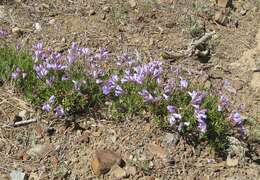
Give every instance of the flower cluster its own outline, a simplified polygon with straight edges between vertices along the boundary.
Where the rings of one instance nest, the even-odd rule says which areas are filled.
[[[193,89],[192,83],[184,78],[187,74],[192,76],[191,70],[184,70],[179,67],[172,66],[166,70],[163,62],[155,60],[143,63],[140,58],[135,58],[126,53],[116,57],[112,56],[107,49],[101,48],[95,51],[85,47],[80,47],[74,42],[66,53],[60,53],[44,48],[43,43],[39,42],[32,49],[33,56],[31,72],[35,73],[35,80],[32,84],[40,93],[34,95],[35,99],[39,99],[42,111],[52,112],[58,117],[62,117],[73,108],[77,110],[78,106],[85,108],[90,106],[86,105],[90,100],[92,105],[96,103],[104,105],[106,101],[111,101],[116,108],[114,109],[128,109],[132,108],[132,112],[139,114],[137,111],[143,112],[150,111],[162,121],[168,123],[170,127],[174,128],[181,132],[192,131],[206,136],[210,130],[224,133],[225,129],[224,124],[229,122],[221,122],[227,117],[229,101],[225,96],[220,96],[218,102],[212,101],[205,103],[206,99],[213,96],[201,90]],[[234,123],[234,126],[244,132],[243,123],[243,119],[239,113],[232,113],[229,117]],[[16,80],[20,78],[26,79],[28,75],[23,67],[17,67],[12,74],[12,79]],[[221,121],[220,123],[215,123],[215,121]],[[220,127],[211,127],[216,125]]]

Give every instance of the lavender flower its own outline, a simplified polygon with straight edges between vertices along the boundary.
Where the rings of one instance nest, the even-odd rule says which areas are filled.
[[[18,78],[21,74],[21,70],[18,68],[16,68],[16,71],[11,74],[12,79],[14,79],[14,80]]]
[[[104,95],[108,95],[111,91],[112,90],[111,86],[110,86],[106,84],[106,86],[105,84],[102,88],[102,91]]]
[[[167,108],[168,112],[170,113],[174,113],[176,111],[176,107],[172,105],[168,105]]]
[[[94,57],[100,60],[104,59],[102,60],[104,60],[108,58],[108,54],[109,54],[108,50],[104,48],[100,48],[98,53],[96,53]]]
[[[226,97],[222,95],[220,98],[220,104],[218,106],[218,111],[222,111],[222,108],[227,106],[229,102],[229,101]]]
[[[176,113],[173,113],[169,115],[168,120],[171,126],[175,124],[176,121],[181,119],[183,117],[181,115]]]
[[[188,86],[188,81],[184,79],[181,78],[180,83],[180,87],[186,89]]]
[[[53,94],[49,99],[49,103],[53,104],[55,100],[55,96]]]
[[[198,92],[194,91],[191,93],[192,92],[188,92],[192,99],[191,101],[192,105],[193,105],[197,106],[201,104],[203,99],[206,95],[206,93],[202,92]]]
[[[46,103],[44,103],[42,107],[42,110],[48,112],[50,112],[51,108],[50,104]]]
[[[229,118],[233,120],[235,122],[236,126],[242,125],[243,124],[243,120],[244,120],[240,114],[240,113],[237,112],[233,113],[235,112],[231,113],[230,117]]]
[[[122,88],[121,88],[118,84],[115,89],[115,96],[118,96],[124,92]]]
[[[149,102],[154,100],[154,98],[148,91],[144,89],[145,90],[140,91],[142,92],[137,93],[143,97],[145,102]]]
[[[65,115],[65,114],[64,110],[62,106],[59,106],[54,109],[55,114],[57,117],[61,117]]]
[[[199,122],[198,126],[199,130],[203,133],[205,133],[207,129],[207,126],[204,120],[200,119]]]
[[[206,113],[209,111],[206,109],[201,109],[203,110],[197,109],[195,109],[195,115],[198,120],[198,128],[199,128],[201,132],[205,133],[206,131],[207,126],[205,122],[205,121],[207,117]]]
[[[42,42],[38,42],[37,44],[33,46],[33,50],[34,54],[35,62],[38,62],[38,60],[43,59],[44,52],[43,51],[43,43]]]
[[[3,37],[7,36],[8,34],[6,30],[0,29],[0,38]]]
[[[34,65],[34,69],[36,72],[39,78],[42,78],[48,74],[48,69],[41,64],[37,65]]]

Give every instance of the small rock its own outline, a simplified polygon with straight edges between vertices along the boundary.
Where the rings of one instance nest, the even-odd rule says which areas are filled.
[[[35,23],[34,26],[36,31],[38,32],[42,30],[41,24],[39,23]]]
[[[136,0],[129,0],[130,7],[132,8],[136,8],[137,4]]]
[[[166,145],[168,146],[175,145],[179,142],[180,136],[176,133],[166,133],[164,140]]]
[[[80,136],[78,140],[80,143],[89,143],[90,137],[89,139],[89,134],[84,134]]]
[[[55,19],[51,19],[49,22],[50,25],[56,24],[54,23],[56,22]]]
[[[239,160],[235,158],[236,159],[233,159],[228,157],[226,161],[226,165],[230,167],[233,167],[238,165],[239,161]]]
[[[18,27],[14,27],[13,29],[12,27],[12,33],[17,37],[21,37],[23,35],[23,31],[19,28]]]
[[[240,14],[243,16],[245,16],[247,12],[248,11],[244,9],[240,11]]]
[[[100,150],[102,151],[97,151],[95,154],[96,157],[91,161],[91,167],[95,175],[99,176],[102,174],[106,174],[112,167],[112,166],[116,164],[120,166],[121,167],[123,167],[124,163],[124,162],[121,157],[121,156],[114,152],[109,150]]]
[[[227,149],[228,155],[228,157],[236,158],[237,159],[241,162],[243,162],[244,161],[246,156],[246,152],[248,151],[247,146],[246,144],[238,140],[237,138],[233,137],[228,137],[229,144],[229,148]]]
[[[147,148],[150,153],[163,159],[167,159],[168,154],[166,150],[160,146],[156,144],[152,143],[149,143],[147,146]]]
[[[110,176],[115,177],[113,178],[119,179],[126,178],[128,176],[125,170],[120,167],[121,166],[115,165],[111,168]]]
[[[214,17],[215,21],[220,24],[224,26],[228,24],[228,20],[227,16],[223,13],[221,12],[217,12]]]
[[[125,167],[127,174],[134,176],[137,174],[137,170],[135,166],[126,166],[126,169]]]
[[[28,180],[35,180],[39,179],[39,177],[37,173],[30,173]]]
[[[19,112],[18,115],[20,117],[23,119],[27,119],[26,118],[28,114],[29,113],[25,110],[23,110]]]
[[[109,6],[105,6],[104,8],[103,6],[103,11],[107,13],[109,13],[111,8]]]
[[[216,0],[216,2],[218,6],[224,8],[233,6],[232,5],[232,0]]]
[[[26,176],[26,174],[20,171],[14,170],[12,172],[11,170],[10,176],[11,180],[25,180]]]
[[[96,14],[95,10],[90,10],[89,12],[89,16],[90,14],[91,16]]]
[[[37,144],[35,145],[30,149],[27,151],[27,154],[31,157],[39,157],[45,154],[49,149],[49,147],[47,145],[43,144]]]
[[[168,28],[172,28],[177,24],[175,22],[169,22],[164,25]]]

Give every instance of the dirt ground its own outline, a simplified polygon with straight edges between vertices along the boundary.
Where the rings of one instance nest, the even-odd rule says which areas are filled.
[[[7,30],[8,36],[0,42],[4,45],[20,45],[27,48],[41,39],[47,47],[51,47],[60,52],[66,51],[72,42],[76,41],[82,46],[94,48],[107,47],[111,53],[140,51],[143,57],[157,58],[163,61],[200,72],[200,82],[205,83],[215,91],[227,95],[232,101],[236,109],[240,110],[253,126],[248,127],[251,145],[246,147],[255,152],[247,150],[252,155],[245,157],[245,161],[233,166],[220,159],[215,159],[207,150],[191,147],[176,135],[160,130],[151,120],[139,117],[125,120],[116,123],[105,118],[99,119],[94,116],[74,117],[74,119],[58,120],[51,117],[43,117],[36,123],[15,128],[7,126],[13,122],[15,115],[24,110],[32,116],[36,115],[33,108],[28,104],[7,85],[2,86],[0,90],[0,156],[0,179],[7,179],[10,172],[15,169],[25,173],[31,179],[114,179],[110,173],[97,178],[90,167],[90,162],[95,151],[101,149],[109,149],[120,153],[126,164],[125,170],[130,174],[125,178],[132,179],[239,179],[260,179],[259,157],[260,153],[260,63],[260,0],[233,0],[232,6],[228,8],[219,7],[213,0],[119,0],[73,0],[0,0],[0,28]],[[207,62],[202,62],[196,57],[183,57],[172,60],[165,58],[164,54],[177,54],[184,51],[192,41],[210,31],[217,32],[208,43],[211,56]],[[170,152],[174,164],[164,162],[162,158],[151,156],[146,145],[154,142]],[[220,12],[225,20],[220,22],[215,16]],[[39,150],[33,155],[29,153],[38,146]],[[174,139],[179,141],[175,143],[168,143]],[[136,170],[130,173],[128,167]],[[226,86],[225,81],[231,84]]]

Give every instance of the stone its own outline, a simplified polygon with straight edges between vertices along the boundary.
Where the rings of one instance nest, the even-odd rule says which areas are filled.
[[[40,157],[48,152],[49,148],[48,145],[44,144],[37,144],[35,145],[30,149],[27,151],[27,154],[31,157]]]
[[[137,4],[136,0],[129,0],[130,7],[132,8],[136,8]]]
[[[238,165],[239,161],[237,158],[231,159],[233,158],[228,157],[226,161],[226,165],[230,167],[234,167]]]
[[[219,24],[223,25],[224,26],[228,24],[228,19],[226,15],[222,12],[216,12],[215,16],[214,17],[215,21]]]
[[[90,10],[89,13],[90,17],[91,16],[96,14],[95,10]]]
[[[36,31],[38,32],[42,30],[42,27],[40,23],[35,23],[34,26]]]
[[[14,27],[13,29],[12,27],[12,33],[17,37],[21,37],[23,35],[23,31],[19,28],[18,27]]]
[[[233,6],[232,5],[232,0],[216,0],[216,2],[218,6],[224,8]]]
[[[167,151],[165,149],[158,145],[153,143],[149,143],[147,146],[148,151],[153,155],[163,159],[166,159],[168,155]]]
[[[114,165],[111,169],[110,176],[115,177],[113,178],[120,179],[125,178],[129,175],[127,173],[124,169],[117,165]]]
[[[179,142],[180,138],[180,136],[176,133],[166,133],[164,140],[165,144],[168,146],[175,145]]]
[[[107,13],[109,13],[111,9],[109,6],[105,6],[104,8],[103,6],[103,11]]]
[[[12,171],[11,171],[10,175],[10,179],[13,180],[25,180],[26,178],[26,174],[20,171],[14,170]]]
[[[83,143],[89,143],[90,139],[89,136],[89,133],[88,135],[87,133],[82,135],[78,138],[78,142]]]
[[[127,174],[134,176],[137,174],[137,170],[135,166],[126,166],[125,171],[126,169]]]
[[[240,163],[244,162],[246,156],[246,152],[248,151],[247,145],[243,142],[234,137],[228,137],[229,144],[229,148],[227,150],[228,156],[229,158],[232,157],[232,160],[234,158],[238,159]]]
[[[95,175],[99,176],[103,174],[105,174],[110,171],[111,168],[116,164],[121,167],[125,166],[124,165],[124,162],[121,157],[121,156],[114,152],[109,150],[99,150],[101,151],[96,151],[94,159],[91,162],[91,167]]]

